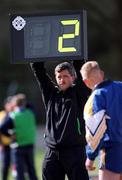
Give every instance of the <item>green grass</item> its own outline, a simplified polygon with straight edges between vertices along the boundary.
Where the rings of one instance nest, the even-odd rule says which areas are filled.
[[[44,152],[40,150],[36,150],[35,157],[35,163],[37,175],[39,180],[43,179],[41,177],[42,167],[42,163],[44,155]]]
[[[41,150],[39,149],[35,151],[35,165],[38,178],[38,180],[42,180],[41,176],[42,168],[42,163],[44,155],[44,152]],[[90,177],[91,176],[93,176],[97,175],[98,171],[98,167],[97,163],[98,165],[98,160],[96,160],[95,163],[95,167],[96,167],[95,171],[93,171],[89,172]],[[11,174],[11,171],[8,179],[9,180],[13,180],[13,178]]]

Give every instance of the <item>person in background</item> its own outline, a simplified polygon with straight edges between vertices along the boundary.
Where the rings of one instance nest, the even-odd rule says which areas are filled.
[[[42,169],[42,180],[64,180],[66,174],[69,180],[87,180],[89,179],[87,171],[85,167],[86,154],[85,153],[85,147],[86,143],[85,138],[85,124],[83,118],[83,108],[86,101],[89,93],[88,88],[86,88],[84,84],[81,80],[80,69],[82,63],[85,63],[82,61],[74,61],[73,64],[68,62],[64,62],[56,66],[55,71],[55,76],[57,85],[51,80],[49,76],[46,72],[43,62],[39,62],[33,63],[31,65],[34,75],[35,75],[41,89],[43,99],[46,111],[46,117],[45,140],[47,147]]]
[[[14,110],[13,111],[0,127],[0,131],[3,133],[5,133],[6,129],[13,129],[14,133],[13,139],[14,143],[13,155],[14,163],[16,170],[17,174],[16,175],[16,179],[19,180],[24,180],[26,179],[25,174],[25,172],[28,173],[29,179],[32,180],[37,180],[36,171],[35,172],[34,161],[34,148],[36,133],[36,129],[35,116],[31,109],[25,107],[27,103],[25,94],[18,94],[13,97],[12,101],[14,108]],[[16,143],[16,147],[15,145]]]
[[[1,172],[2,176],[1,178],[2,180],[6,180],[8,179],[8,175],[10,167],[11,157],[11,150],[10,148],[11,138],[6,129],[6,135],[2,134],[0,134],[1,154],[2,160],[1,158],[2,167]],[[4,101],[4,111],[3,109],[0,113],[0,124],[2,124],[5,119],[9,116],[10,112],[12,112],[13,108],[12,103],[12,96],[7,97]]]
[[[122,180],[122,82],[109,80],[104,80],[104,73],[99,66],[98,62],[94,61],[87,61],[82,67],[80,71],[84,82],[92,91],[91,95],[86,103],[84,110],[84,117],[86,125],[86,137],[88,145],[87,148],[87,153],[86,168],[89,170],[93,170],[95,169],[94,165],[94,161],[97,155],[100,154],[100,161],[99,180]]]

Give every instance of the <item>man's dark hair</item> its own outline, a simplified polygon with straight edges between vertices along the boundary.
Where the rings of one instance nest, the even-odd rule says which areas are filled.
[[[58,73],[59,71],[59,73],[64,70],[68,70],[68,72],[69,72],[71,76],[73,76],[77,77],[76,74],[76,72],[72,64],[68,62],[64,62],[59,64],[58,64],[55,69],[55,75],[57,71]]]
[[[22,106],[25,107],[27,103],[26,99],[26,95],[22,93],[16,95],[15,96],[13,99],[14,100],[16,105],[20,107]]]

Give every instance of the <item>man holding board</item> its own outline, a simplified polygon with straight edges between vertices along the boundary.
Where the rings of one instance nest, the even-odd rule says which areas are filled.
[[[47,148],[43,164],[43,168],[42,172],[43,180],[65,180],[65,174],[67,175],[69,180],[89,180],[88,175],[85,166],[85,158],[86,160],[85,151],[85,143],[86,145],[85,136],[85,126],[83,118],[83,108],[88,96],[88,90],[83,83],[79,72],[82,62],[83,61],[74,61],[74,66],[68,62],[64,62],[56,66],[55,71],[55,76],[58,87],[54,84],[46,73],[46,71],[44,67],[44,63],[38,62],[31,64],[34,73],[36,77],[39,84],[41,90],[46,112],[46,119],[45,140]]]
[[[83,108],[88,96],[89,91],[82,81],[80,73],[80,68],[87,56],[87,46],[86,11],[77,12],[79,11],[69,11],[65,12],[61,12],[45,13],[33,15],[14,15],[10,17],[11,23],[12,54],[12,63],[20,63],[33,62],[31,65],[32,70],[39,84],[45,106],[46,116],[45,140],[47,148],[43,164],[43,168],[42,172],[43,180],[64,180],[66,174],[69,180],[88,180],[88,174],[85,165],[86,156],[85,153],[85,147],[86,143],[85,138],[85,126],[83,118]],[[73,64],[68,62],[64,62],[56,66],[55,71],[55,76],[57,85],[54,84],[48,75],[45,68],[45,61],[50,61],[54,60],[62,62],[62,61],[73,60]]]

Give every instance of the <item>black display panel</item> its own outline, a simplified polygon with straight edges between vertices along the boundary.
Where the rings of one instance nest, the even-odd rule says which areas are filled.
[[[10,15],[10,24],[12,55],[12,63],[22,63],[39,61],[60,60],[72,60],[87,59],[87,26],[86,11],[82,10],[84,11],[77,12],[79,11],[71,12],[72,11],[65,12],[53,13],[27,14],[16,14]]]

